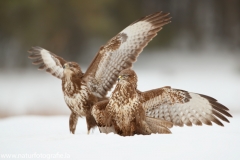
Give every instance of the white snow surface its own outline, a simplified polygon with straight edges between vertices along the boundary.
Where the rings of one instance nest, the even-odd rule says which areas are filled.
[[[239,136],[240,132],[240,116],[234,116],[230,124],[224,123],[226,127],[222,127],[215,125],[211,126],[175,127],[171,130],[173,134],[166,135],[162,134],[154,134],[146,136],[140,135],[136,135],[132,137],[122,137],[115,134],[107,134],[99,133],[97,127],[89,136],[87,133],[85,119],[79,119],[75,136],[68,131],[68,116],[20,116],[0,120],[0,159],[7,155],[10,156],[32,156],[31,159],[39,159],[39,157],[47,159],[62,159],[56,156],[57,155],[67,156],[64,158],[75,159],[95,159],[102,160],[114,159],[118,160],[127,159],[177,159],[222,160],[236,160],[240,158],[240,154],[239,150],[240,146],[240,140]],[[49,155],[53,155],[53,157],[48,157]]]

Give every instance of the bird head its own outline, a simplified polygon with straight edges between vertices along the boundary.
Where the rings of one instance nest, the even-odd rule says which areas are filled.
[[[118,83],[126,82],[131,83],[135,85],[137,84],[137,76],[135,72],[131,69],[125,69],[121,71],[118,78]]]
[[[64,73],[65,74],[73,74],[73,73],[77,74],[82,73],[81,70],[80,65],[79,67],[78,63],[74,62],[68,62],[63,65]]]

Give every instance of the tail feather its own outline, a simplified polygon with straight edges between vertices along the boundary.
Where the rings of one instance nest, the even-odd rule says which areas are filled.
[[[141,121],[141,127],[137,129],[139,130],[137,131],[139,134],[146,135],[151,135],[149,134],[153,133],[151,129],[150,130],[150,125],[145,122],[147,121]]]
[[[151,131],[151,133],[167,134],[171,134],[171,131],[167,128],[171,128],[173,126],[172,122],[166,121],[167,120],[158,119],[147,117],[146,118],[146,122],[148,125]]]
[[[173,127],[173,123],[172,122],[161,119],[152,118],[150,117],[146,117],[146,122],[149,124],[156,125],[156,126],[160,125],[167,128],[172,128]]]
[[[167,128],[163,126],[155,126],[149,125],[150,130],[151,128],[152,133],[166,134],[171,134],[172,132]]]
[[[167,134],[171,134],[171,131],[167,128],[163,126],[159,125],[158,126],[156,125],[148,124],[150,129],[152,132],[152,133]]]

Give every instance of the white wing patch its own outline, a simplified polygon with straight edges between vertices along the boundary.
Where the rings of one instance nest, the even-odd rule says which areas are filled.
[[[30,59],[34,59],[33,64],[35,65],[39,65],[39,69],[41,70],[46,69],[46,71],[50,73],[54,76],[61,79],[63,76],[63,70],[62,63],[65,63],[65,60],[60,57],[59,57],[48,51],[40,47],[32,47],[29,51],[29,53],[32,53],[29,56]],[[61,60],[61,63],[60,62]]]
[[[63,69],[61,65],[58,60],[59,59],[57,59],[50,54],[49,51],[48,51],[44,49],[39,53],[43,56],[42,57],[43,61],[46,66],[46,67],[51,69],[51,73],[55,73],[56,76],[60,78],[64,77],[63,76]]]

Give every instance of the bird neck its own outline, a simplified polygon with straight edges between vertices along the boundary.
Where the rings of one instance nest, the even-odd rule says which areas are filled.
[[[119,98],[121,97],[125,99],[125,98],[129,99],[127,98],[134,98],[136,95],[137,94],[136,89],[136,85],[132,83],[126,82],[122,82],[124,83],[118,83],[115,90],[114,89],[113,96],[117,97],[116,98],[120,97]]]
[[[78,93],[81,88],[82,82],[82,76],[80,74],[76,74],[72,73],[71,74],[68,73],[64,74],[64,76],[62,80],[62,89],[65,95],[66,93],[68,96],[72,96],[76,93]]]

